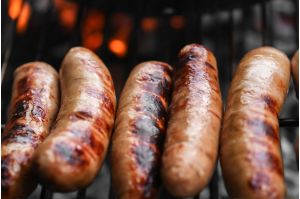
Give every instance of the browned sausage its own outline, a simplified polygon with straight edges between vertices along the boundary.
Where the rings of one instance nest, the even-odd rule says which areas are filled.
[[[101,166],[106,153],[114,120],[116,101],[113,83],[110,73],[102,61],[94,53],[87,49],[79,47],[74,47],[66,55],[61,66],[60,73],[60,79],[62,96],[61,105],[58,116],[52,129],[51,134],[43,144],[39,147],[34,160],[34,165],[39,181],[50,189],[63,192],[74,191],[89,185],[96,176]]]
[[[297,99],[299,95],[299,53],[298,49],[292,58],[291,63],[291,64],[293,80],[295,88]],[[296,156],[297,162],[299,159],[299,136],[297,136],[294,147],[295,149]]]
[[[297,50],[293,57],[291,61],[292,70],[292,74],[295,87],[297,97],[298,99],[299,89],[299,51]]]
[[[169,94],[171,87],[171,76],[172,68],[167,64],[161,62],[149,61],[137,65],[131,73],[122,92],[119,103],[118,108],[114,133],[112,143],[112,157],[111,161],[112,169],[112,181],[117,198],[128,199],[157,198],[158,188],[158,182],[162,143],[165,133],[166,125],[165,127]]]
[[[222,115],[222,102],[218,79],[218,72],[216,60],[212,52],[200,45],[196,44],[192,44],[184,47],[179,54],[179,65],[180,69],[177,74],[174,81],[174,89],[170,108],[170,116],[162,160],[162,167],[161,174],[163,179],[164,185],[170,193],[178,197],[187,197],[195,195],[203,189],[209,181],[213,173],[217,158],[219,134]]]
[[[231,198],[260,199],[280,199],[284,198],[285,192],[283,166],[280,149],[278,116],[288,90],[290,75],[290,63],[285,54],[278,50],[270,47],[261,47],[248,52],[243,58],[238,66],[230,86],[221,134],[220,145],[220,159],[226,188]]]
[[[48,64],[41,62],[32,62],[23,65],[16,69],[14,73],[13,91],[8,118],[9,118],[1,138],[2,142],[1,147],[1,184],[2,198],[9,199],[24,198],[30,194],[35,188],[37,184],[30,170],[32,163],[33,155],[38,145],[45,139],[49,132],[52,123],[57,113],[59,104],[58,75],[56,71]]]

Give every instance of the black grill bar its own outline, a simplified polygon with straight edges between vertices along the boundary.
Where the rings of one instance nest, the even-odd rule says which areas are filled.
[[[7,27],[6,35],[3,36],[7,37],[7,40],[6,45],[4,51],[4,57],[1,69],[1,85],[3,81],[4,76],[5,78],[6,71],[10,57],[12,49],[14,42],[14,38],[16,26],[16,20],[10,21],[9,22],[7,26]]]
[[[234,28],[235,27],[234,20],[234,11],[233,9],[229,12],[230,16],[229,20],[230,26],[230,35],[229,33],[230,41],[230,45],[229,43],[230,50],[229,48],[230,52],[230,59],[229,72],[228,76],[229,74],[229,80],[233,79],[232,78],[235,58],[235,45]]]
[[[216,166],[215,170],[210,183],[209,184],[209,191],[210,199],[219,199],[220,197],[219,192],[219,188],[218,184],[219,178],[218,180],[219,176],[218,167]],[[216,165],[218,165],[217,163]]]
[[[16,22],[18,21],[19,17],[19,15],[15,20],[9,19],[9,20],[8,24],[6,28],[7,28],[6,35],[3,36],[7,37],[5,44],[4,52],[4,57],[1,68],[1,86],[3,81],[3,80],[5,76],[7,68],[10,58],[12,50],[14,44],[14,40],[16,33]],[[25,0],[23,1],[22,2],[21,9],[22,9],[26,0]]]
[[[44,187],[42,187],[40,198],[41,199],[52,199],[53,197],[53,193]]]
[[[282,127],[298,127],[299,125],[299,118],[281,118],[283,119],[279,119],[279,126]]]
[[[47,38],[50,27],[49,25],[51,20],[52,20],[54,13],[55,9],[54,8],[53,3],[49,2],[50,5],[49,5],[45,14],[44,13],[46,20],[45,18],[45,22],[42,26],[41,34],[40,34],[37,48],[37,52],[36,55],[35,60],[40,60],[42,56],[43,52],[43,51],[45,47],[46,38]]]
[[[77,192],[77,196],[76,199],[85,199],[86,195],[86,188],[82,189],[81,190]]]

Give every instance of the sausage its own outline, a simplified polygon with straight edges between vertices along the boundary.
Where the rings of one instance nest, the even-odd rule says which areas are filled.
[[[171,103],[169,108],[170,117],[167,130],[162,160],[162,166],[161,173],[163,182],[166,189],[175,196],[180,197],[190,197],[200,192],[208,183],[213,173],[216,164],[218,149],[218,144],[222,113],[222,102],[218,78],[218,72],[216,60],[212,52],[203,46],[196,44],[191,44],[184,47],[179,54],[178,71],[174,81],[174,88]]]
[[[292,58],[291,62],[292,70],[292,74],[295,87],[296,95],[298,99],[299,91],[299,53],[298,49]]]
[[[39,181],[51,190],[61,192],[67,192],[74,191],[89,185],[96,176],[101,166],[106,153],[114,121],[116,102],[115,92],[113,82],[110,73],[99,57],[89,50],[81,47],[73,47],[66,55],[62,63],[59,75],[62,95],[60,109],[54,125],[51,130],[51,134],[48,138],[38,149],[34,158],[34,167]]]
[[[297,99],[299,95],[299,51],[297,50],[292,58],[291,63],[291,68],[293,80],[295,88]],[[297,136],[294,146],[297,162],[299,159],[299,136]]]
[[[220,161],[225,184],[228,193],[231,198],[281,199],[285,196],[284,174],[280,148],[278,115],[282,106],[289,87],[290,71],[290,63],[285,54],[278,50],[271,47],[261,47],[248,52],[242,59],[238,66],[230,86],[228,94],[226,109],[223,121],[220,143]]]
[[[112,182],[117,198],[127,199],[158,198],[159,174],[160,161],[162,150],[162,142],[165,135],[167,115],[167,109],[169,101],[169,95],[171,87],[171,76],[172,68],[166,63],[154,61],[149,61],[137,65],[131,73],[122,92],[119,102],[114,132],[112,140],[111,162],[112,170]]]
[[[50,130],[50,127],[57,113],[59,104],[59,97],[58,74],[50,65],[42,62],[30,62],[19,67],[14,71],[13,92],[8,113],[8,120],[1,138],[1,184],[2,198],[8,199],[25,198],[34,190],[37,184],[31,171],[31,167],[34,153],[38,145],[40,145],[47,136]]]

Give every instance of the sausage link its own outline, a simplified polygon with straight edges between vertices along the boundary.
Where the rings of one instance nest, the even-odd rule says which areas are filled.
[[[115,93],[112,79],[108,70],[104,64],[94,53],[87,49],[79,47],[74,47],[66,55],[61,66],[60,73],[60,78],[62,97],[61,106],[55,123],[47,140],[39,147],[34,160],[34,167],[38,175],[37,176],[40,182],[55,191],[66,192],[74,191],[89,185],[96,176],[101,166],[106,153],[114,120],[116,101]]]
[[[59,104],[58,75],[56,71],[48,64],[41,62],[31,62],[18,67],[14,73],[13,91],[9,111],[8,120],[1,138],[1,184],[2,198],[8,199],[25,198],[34,190],[37,184],[31,172],[32,159],[37,146],[47,137],[52,123],[57,113]]]
[[[170,193],[178,197],[190,197],[200,192],[208,183],[213,173],[217,158],[219,134],[222,115],[222,102],[218,79],[218,72],[216,60],[212,52],[200,45],[196,44],[192,44],[184,47],[179,54],[179,70],[175,78],[174,87],[171,104],[169,108],[170,112],[170,118],[166,135],[166,140],[163,153],[161,174],[163,179],[164,185]]]
[[[292,74],[295,88],[297,99],[299,95],[299,51],[297,50],[293,57],[291,61],[292,70]]]
[[[288,90],[290,75],[290,63],[285,54],[278,50],[270,47],[261,47],[248,52],[243,58],[238,66],[230,86],[221,134],[220,145],[220,159],[226,188],[231,198],[282,199],[285,194],[283,167],[280,149],[279,132],[278,115],[283,103]]]
[[[112,181],[117,198],[128,199],[157,198],[159,179],[159,171],[162,146],[162,142],[165,135],[167,115],[167,109],[169,101],[169,95],[171,87],[171,76],[172,68],[165,63],[153,61],[138,64],[131,73],[122,92],[118,107],[114,135],[113,133],[111,162],[112,168]]]

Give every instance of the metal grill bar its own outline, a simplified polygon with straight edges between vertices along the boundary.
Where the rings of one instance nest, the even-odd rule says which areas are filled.
[[[210,183],[209,186],[210,199],[219,199],[220,197],[219,192],[219,188],[218,184],[219,178],[218,180],[219,176],[218,167],[216,166],[215,170]]]
[[[86,193],[86,188],[83,188],[85,189],[80,189],[82,190],[78,191],[77,195],[77,199],[85,199]]]
[[[52,199],[53,197],[53,193],[44,187],[42,187],[40,198],[41,199]]]
[[[5,51],[4,58],[1,69],[1,85],[3,81],[4,76],[5,78],[6,71],[8,64],[12,49],[14,43],[14,39],[16,24],[16,20],[12,21],[10,21],[7,28],[7,34],[8,40],[7,38],[7,43],[6,47],[4,51]]]
[[[267,4],[266,6],[267,2],[265,0],[261,0],[261,9],[262,25],[262,46],[268,45],[267,44],[268,29],[267,16]]]
[[[281,118],[283,119],[279,119],[279,126],[282,127],[298,127],[299,125],[299,118]]]

